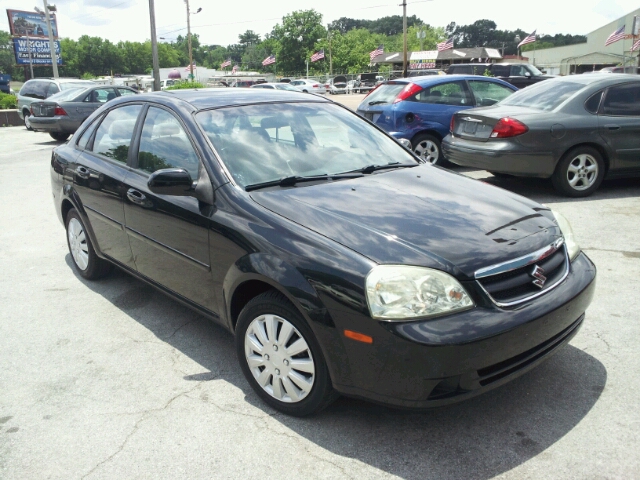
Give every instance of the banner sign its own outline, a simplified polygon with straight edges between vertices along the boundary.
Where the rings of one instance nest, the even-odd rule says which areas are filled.
[[[31,63],[34,65],[51,65],[52,63],[49,40],[29,39],[28,43],[26,38],[14,38],[13,41],[14,50],[16,58],[16,63],[19,65],[28,65]],[[60,56],[60,42],[55,40],[56,48],[57,64],[62,66],[62,60]]]
[[[410,59],[409,69],[432,69],[436,67],[436,59],[438,55],[438,50],[428,51],[411,52]]]
[[[48,38],[49,34],[45,15],[34,12],[13,10],[7,9],[10,32],[12,36],[25,36],[43,38]],[[50,13],[50,19],[54,38],[58,38],[58,32],[55,14]]]

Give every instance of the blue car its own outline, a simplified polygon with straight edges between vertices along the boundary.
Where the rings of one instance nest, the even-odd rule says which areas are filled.
[[[393,80],[382,84],[368,95],[358,107],[357,112],[364,117],[386,131],[396,139],[408,139],[411,143],[413,151],[426,162],[442,166],[446,161],[442,154],[441,141],[448,134],[452,117],[457,111],[482,106],[491,106],[510,95],[518,89],[507,82],[490,77],[471,75],[448,75],[444,76],[427,76]]]

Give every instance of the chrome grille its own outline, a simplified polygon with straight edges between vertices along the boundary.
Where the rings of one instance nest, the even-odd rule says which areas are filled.
[[[476,273],[476,279],[483,290],[497,306],[513,306],[539,296],[552,289],[565,279],[569,270],[569,261],[565,244],[561,240],[540,251],[528,256],[500,265],[484,269]]]

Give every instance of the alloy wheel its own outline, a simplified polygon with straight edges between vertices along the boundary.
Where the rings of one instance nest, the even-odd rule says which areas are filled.
[[[433,164],[437,162],[440,153],[437,145],[433,141],[429,140],[423,140],[417,144],[414,150],[415,153],[426,162]]]
[[[72,218],[68,224],[68,237],[70,250],[74,260],[78,268],[83,271],[87,269],[89,262],[89,253],[86,236],[83,226],[76,218]]]
[[[298,403],[308,396],[314,384],[316,374],[314,362],[310,347],[298,329],[291,323],[278,315],[264,314],[254,319],[246,330],[244,341],[244,348],[246,360],[253,377],[263,390],[276,400],[287,403]]]
[[[598,177],[599,169],[598,164],[595,158],[588,154],[580,154],[573,159],[569,164],[567,170],[567,181],[572,188],[579,191],[585,190],[591,187],[596,181]]]

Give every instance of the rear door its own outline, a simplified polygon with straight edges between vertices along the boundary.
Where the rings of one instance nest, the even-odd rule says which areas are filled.
[[[124,180],[128,173],[127,165],[132,137],[138,117],[142,109],[142,104],[119,106],[94,122],[78,139],[77,148],[81,151],[74,162],[70,163],[68,169],[73,187],[83,207],[95,236],[100,252],[130,268],[135,269],[128,239],[124,229],[124,218],[123,199],[126,192]]]
[[[412,123],[424,124],[428,123],[430,128],[436,128],[439,133],[444,137],[448,134],[451,117],[458,111],[474,107],[474,102],[468,89],[464,81],[455,81],[453,82],[440,83],[430,87],[426,87],[412,98],[413,101],[401,102],[403,110],[408,109],[414,114],[415,118],[409,125]]]
[[[217,310],[211,273],[209,251],[209,232],[211,207],[192,197],[161,195],[151,192],[147,185],[150,175],[159,169],[172,168],[185,168],[195,182],[201,174],[206,175],[200,157],[182,122],[171,112],[159,106],[149,106],[141,129],[138,152],[133,163],[133,170],[127,178],[125,207],[126,227],[138,272],[180,295],[214,312]]]
[[[613,163],[613,167],[618,173],[631,172],[636,172],[640,170],[640,81],[611,87],[605,93],[599,117],[599,128],[602,136],[614,152],[616,157]]]

